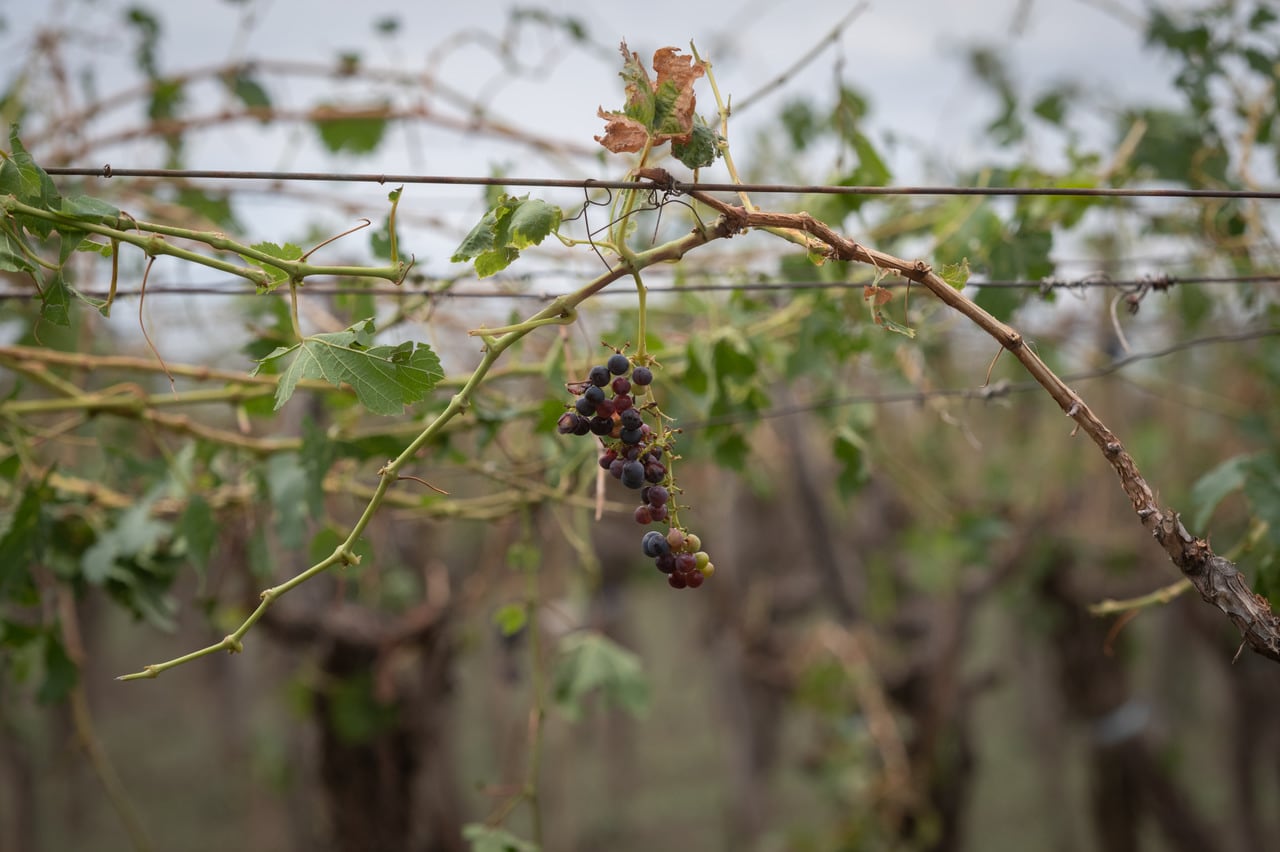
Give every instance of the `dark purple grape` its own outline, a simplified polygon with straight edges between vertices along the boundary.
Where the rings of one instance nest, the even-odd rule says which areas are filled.
[[[643,418],[639,411],[633,408],[629,408],[620,413],[620,423],[624,429],[635,430],[639,430],[643,424]]]
[[[621,480],[624,486],[634,489],[639,489],[644,483],[644,466],[637,461],[625,462],[621,476]]]
[[[650,503],[650,495],[652,490],[652,486],[643,486],[639,495],[642,502],[647,504]]]
[[[622,376],[630,371],[630,361],[626,356],[620,353],[615,353],[607,360],[607,368],[611,374]]]
[[[600,436],[607,436],[612,432],[614,424],[612,418],[597,415],[589,420],[589,426],[591,433]]]
[[[628,463],[620,458],[616,458],[610,463],[609,470],[610,475],[617,479],[621,479],[624,467]]]
[[[638,459],[640,452],[640,448],[635,445],[625,446],[621,455],[626,461],[630,461]]]
[[[665,521],[669,515],[668,505],[664,505],[658,506],[649,505],[650,515],[652,521],[657,522]]]
[[[614,397],[612,401],[616,412],[620,414],[625,411],[633,408],[634,402],[632,397],[628,395],[619,395]]]
[[[577,426],[578,416],[575,412],[565,412],[559,419],[557,425],[557,429],[560,434],[570,434],[574,432]]]
[[[686,588],[688,584],[687,581],[683,575],[673,573],[669,575],[668,580],[669,584],[672,588],[679,589]]]
[[[652,558],[662,556],[663,554],[670,555],[670,549],[663,534],[655,530],[652,530],[645,533],[642,539],[642,550],[645,555]]]
[[[604,389],[593,384],[585,389],[582,397],[587,400],[593,405],[597,406],[606,399]]]
[[[588,418],[579,416],[573,433],[575,435],[581,436],[589,434],[590,430],[590,422]]]
[[[625,444],[638,445],[643,437],[642,431],[638,429],[623,429],[620,433],[620,438]],[[639,467],[641,480],[643,481],[643,476],[644,466],[637,461],[636,463]]]
[[[645,386],[649,385],[653,379],[653,374],[649,367],[639,366],[632,372],[631,380],[635,385]]]
[[[651,457],[655,461],[660,461],[662,457],[663,451],[661,447],[654,447],[650,452]]]
[[[669,499],[670,494],[666,487],[659,485],[648,487],[648,495],[646,501],[653,506],[662,506],[666,504]]]
[[[618,457],[615,450],[610,449],[600,456],[598,462],[601,468],[605,470],[609,470],[612,463]]]
[[[636,508],[634,512],[634,518],[636,522],[642,525],[649,525],[652,521],[651,510],[648,505],[641,505]]]
[[[692,553],[684,552],[675,555],[676,572],[684,574],[692,572],[696,572],[696,560]]]
[[[611,377],[610,373],[607,367],[603,365],[592,366],[589,372],[588,379],[591,384],[602,388],[609,384]]]
[[[705,579],[703,574],[695,570],[692,572],[685,575],[685,578],[687,586],[694,589],[699,588],[703,583]]]
[[[584,397],[580,397],[575,403],[575,408],[578,413],[584,417],[592,417],[596,412],[596,406]]]
[[[666,473],[666,467],[656,461],[645,465],[644,479],[648,482],[655,484],[662,482]]]
[[[675,555],[668,551],[658,554],[655,561],[657,569],[665,574],[670,574],[674,572],[675,568]]]
[[[620,376],[612,381],[611,387],[616,395],[626,395],[630,393],[631,389],[631,383],[626,377]]]
[[[604,399],[596,405],[596,414],[603,417],[612,417],[615,412],[615,406],[613,401],[609,399]]]

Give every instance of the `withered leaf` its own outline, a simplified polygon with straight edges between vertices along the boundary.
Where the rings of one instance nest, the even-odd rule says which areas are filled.
[[[646,145],[657,145],[670,140],[687,143],[693,131],[696,100],[693,88],[695,81],[704,74],[704,68],[674,47],[664,47],[656,51],[652,59],[657,80],[651,80],[638,55],[627,48],[624,41],[620,46],[624,62],[620,73],[626,84],[626,103],[622,111],[606,111],[600,108],[597,114],[607,122],[604,135],[595,137],[596,141],[614,153],[642,151]]]

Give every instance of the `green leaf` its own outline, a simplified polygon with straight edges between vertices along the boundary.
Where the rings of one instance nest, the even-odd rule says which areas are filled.
[[[913,338],[917,335],[915,329],[897,322],[891,319],[881,311],[876,311],[875,318],[876,323],[886,330],[909,338]]]
[[[341,106],[330,104],[322,104],[312,112],[312,122],[326,148],[332,153],[348,153],[361,155],[373,152],[382,141],[388,122],[385,117],[388,105],[384,102],[363,107]]]
[[[12,124],[10,128],[10,156],[0,164],[0,194],[13,194],[19,201],[44,210],[58,212],[61,206],[61,200],[50,177],[33,159],[21,142],[18,125]],[[41,237],[47,237],[53,228],[52,224],[43,220],[23,220],[24,226]]]
[[[308,555],[312,564],[318,563],[333,555],[338,548],[346,539],[346,534],[331,526],[326,526],[313,536],[308,547]],[[351,550],[360,560],[362,565],[371,563],[374,558],[374,551],[371,543],[367,537],[358,540],[352,545]]]
[[[155,489],[141,500],[119,514],[115,526],[100,535],[91,547],[84,554],[81,565],[82,574],[89,583],[99,585],[118,575],[115,571],[117,561],[126,559],[145,560],[156,552],[158,546],[170,535],[170,525],[151,517],[152,508],[162,491]]]
[[[526,605],[518,603],[509,603],[499,608],[494,614],[492,620],[504,637],[510,637],[522,631],[526,626],[528,619],[528,609]]]
[[[290,261],[296,261],[301,259],[303,254],[302,248],[292,243],[286,243],[282,246],[271,242],[260,242],[250,247],[255,250],[274,258]],[[260,293],[270,292],[288,280],[289,274],[284,270],[265,261],[241,255],[245,261],[264,270],[272,279],[266,287],[258,289]]]
[[[962,290],[970,277],[970,270],[967,257],[956,263],[945,264],[941,269],[939,275],[948,285],[957,290]]]
[[[52,630],[45,635],[43,660],[44,668],[44,678],[37,693],[37,700],[44,705],[62,701],[76,684],[79,676],[78,668],[70,658],[59,637]]]
[[[302,422],[302,443],[300,451],[300,463],[305,476],[305,499],[310,516],[314,519],[320,519],[324,514],[324,479],[337,457],[337,446],[318,425],[309,418]]]
[[[93,197],[81,195],[70,198],[61,199],[61,211],[64,215],[71,216],[85,222],[106,225],[110,227],[121,227],[121,211],[109,203]]]
[[[1280,19],[1280,15],[1276,11],[1264,4],[1260,4],[1259,6],[1250,17],[1248,23],[1249,29],[1256,32],[1263,29],[1268,25],[1275,22]]]
[[[329,720],[338,739],[347,744],[366,743],[395,724],[398,714],[396,706],[381,703],[375,695],[372,672],[363,671],[348,677],[330,680],[325,687]]]
[[[464,825],[461,836],[471,844],[471,852],[539,852],[540,848],[537,844],[521,839],[501,828],[477,823]]]
[[[8,223],[4,223],[0,229],[0,270],[5,271],[26,273],[36,279],[37,273],[36,268],[29,258],[35,253],[24,236],[19,232],[10,228]]]
[[[70,315],[69,310],[71,290],[67,285],[60,270],[58,270],[43,291],[41,310],[41,317],[57,325],[66,327],[70,325]]]
[[[833,443],[833,454],[839,466],[836,483],[838,493],[842,500],[846,500],[862,489],[869,479],[864,450],[866,443],[862,436],[846,426],[836,431]]]
[[[30,584],[31,579],[28,573],[32,566],[42,561],[50,527],[50,519],[45,509],[46,504],[52,499],[52,492],[45,481],[29,484],[24,490],[9,521],[8,527],[0,539],[0,600],[4,600],[10,588]]]
[[[159,121],[177,118],[185,104],[186,92],[185,82],[181,79],[174,78],[152,80],[151,96],[148,108],[148,117],[153,121]]]
[[[473,260],[477,275],[483,279],[504,269],[519,256],[520,250],[539,244],[549,235],[557,231],[563,215],[559,208],[538,199],[530,199],[527,195],[518,198],[503,194],[466,236],[451,256],[451,262],[458,263]]]
[[[549,235],[558,229],[562,216],[561,209],[544,201],[525,197],[511,210],[510,214],[505,220],[505,231],[499,231],[499,235],[507,237],[507,244],[517,249],[522,249],[539,244]]]
[[[715,444],[713,451],[713,459],[716,464],[726,469],[741,472],[747,470],[750,456],[750,447],[745,437],[740,431],[732,430],[725,433]]]
[[[375,330],[373,317],[358,322],[344,331],[313,335],[292,346],[278,348],[258,363],[253,372],[257,374],[265,364],[291,356],[291,360],[282,370],[275,401],[277,411],[292,396],[299,380],[320,379],[337,386],[345,383],[351,386],[366,409],[375,414],[393,415],[402,413],[405,405],[419,402],[444,377],[439,359],[426,343],[409,341],[395,346],[369,346]]]
[[[1250,465],[1255,457],[1251,455],[1239,455],[1224,461],[1200,477],[1192,487],[1190,501],[1195,513],[1192,521],[1193,529],[1199,532],[1205,530],[1209,521],[1217,507],[1226,496],[1243,487]]]
[[[183,187],[177,192],[176,203],[193,211],[215,223],[225,230],[233,232],[243,230],[234,215],[229,193],[221,192],[207,192],[195,187]]]
[[[223,75],[221,79],[224,85],[245,107],[252,109],[269,109],[271,105],[271,100],[265,88],[247,72],[240,68],[235,73]],[[270,122],[270,117],[264,115],[260,120],[264,123]]]
[[[135,53],[135,61],[140,69],[149,77],[155,77],[157,73],[155,50],[159,37],[161,28],[159,19],[146,9],[140,6],[131,6],[125,13],[125,22],[136,30],[139,41]]]
[[[295,550],[301,547],[308,513],[308,480],[298,453],[278,453],[268,458],[263,473],[269,498],[269,504],[273,509],[280,542],[286,549]]]
[[[638,716],[647,710],[649,703],[649,688],[638,656],[597,632],[580,632],[567,635],[561,642],[561,654],[554,673],[553,694],[555,703],[568,718],[576,720],[582,717],[584,698],[597,690],[609,701]]]
[[[746,338],[737,329],[725,328],[719,332],[712,349],[712,369],[718,383],[722,385],[747,382],[755,376],[758,367],[757,358]]]
[[[1247,476],[1242,489],[1254,515],[1268,525],[1268,537],[1276,546],[1280,548],[1280,455],[1263,453],[1253,456],[1246,465]]]
[[[184,541],[187,554],[199,574],[203,576],[219,534],[217,522],[210,504],[200,494],[192,494],[189,498],[186,506],[175,525],[175,532]]]
[[[720,145],[721,139],[720,135],[706,123],[702,117],[695,115],[693,127],[687,139],[673,138],[671,149],[673,156],[689,169],[699,169],[711,166],[722,153]]]
[[[1015,309],[1019,306],[1020,300],[1014,288],[983,287],[979,282],[977,292],[973,301],[1001,322],[1007,322]]]

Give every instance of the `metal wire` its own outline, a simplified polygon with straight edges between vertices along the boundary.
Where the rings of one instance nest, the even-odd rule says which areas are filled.
[[[1156,276],[1116,280],[1098,275],[1069,281],[1052,278],[1040,281],[1019,280],[975,281],[971,285],[981,288],[1008,289],[1033,289],[1046,293],[1058,290],[1112,289],[1127,290],[1142,287],[1166,288],[1175,285],[1280,284],[1280,273],[1269,275],[1215,276]],[[310,285],[298,289],[298,295],[325,296],[423,297],[458,300],[512,299],[550,301],[564,294],[546,291],[534,292],[427,290],[410,287],[365,287]],[[869,279],[841,282],[788,281],[716,284],[651,285],[645,288],[649,294],[681,293],[781,292],[785,291],[856,290],[876,283]],[[225,284],[173,285],[148,285],[145,296],[252,296],[256,292],[234,279]],[[41,295],[33,291],[0,292],[0,301],[38,300]],[[597,296],[634,296],[633,289],[604,289]],[[110,293],[104,290],[78,290],[87,298],[106,299]],[[115,297],[119,299],[141,296],[140,289],[117,290]],[[882,282],[878,286],[886,289],[903,288],[907,283],[899,281]],[[571,273],[555,273],[569,278]]]
[[[679,193],[697,190],[710,192],[892,196],[978,196],[993,197],[1016,196],[1155,198],[1242,199],[1280,200],[1280,190],[1101,187],[981,187],[947,186],[863,186],[776,184],[693,183],[677,181],[666,187],[647,181],[450,176],[403,174],[182,169],[144,169],[116,168],[108,164],[98,168],[54,167],[44,169],[49,175],[113,178],[252,180],[275,182],[315,181],[466,186],[504,186],[538,188],[672,190]]]

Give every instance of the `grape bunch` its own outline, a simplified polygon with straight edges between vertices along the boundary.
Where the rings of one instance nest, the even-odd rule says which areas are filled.
[[[643,526],[667,522],[670,530],[665,536],[654,529],[645,533],[642,542],[644,553],[655,560],[673,588],[697,588],[715,570],[706,553],[702,552],[697,538],[672,525],[674,510],[670,472],[663,459],[670,451],[671,433],[655,429],[645,422],[642,410],[656,411],[656,404],[643,398],[650,394],[653,372],[647,365],[633,366],[627,355],[615,350],[605,364],[592,366],[585,381],[570,383],[567,387],[576,397],[571,408],[559,418],[557,430],[562,434],[597,436],[603,448],[598,464],[628,489],[638,490],[641,503],[634,511],[634,520]]]
[[[665,536],[656,530],[647,531],[642,538],[642,549],[645,555],[654,558],[657,569],[667,575],[670,586],[677,589],[700,587],[705,580],[714,574],[715,567],[707,553],[701,550],[701,542],[698,536],[673,527]]]

